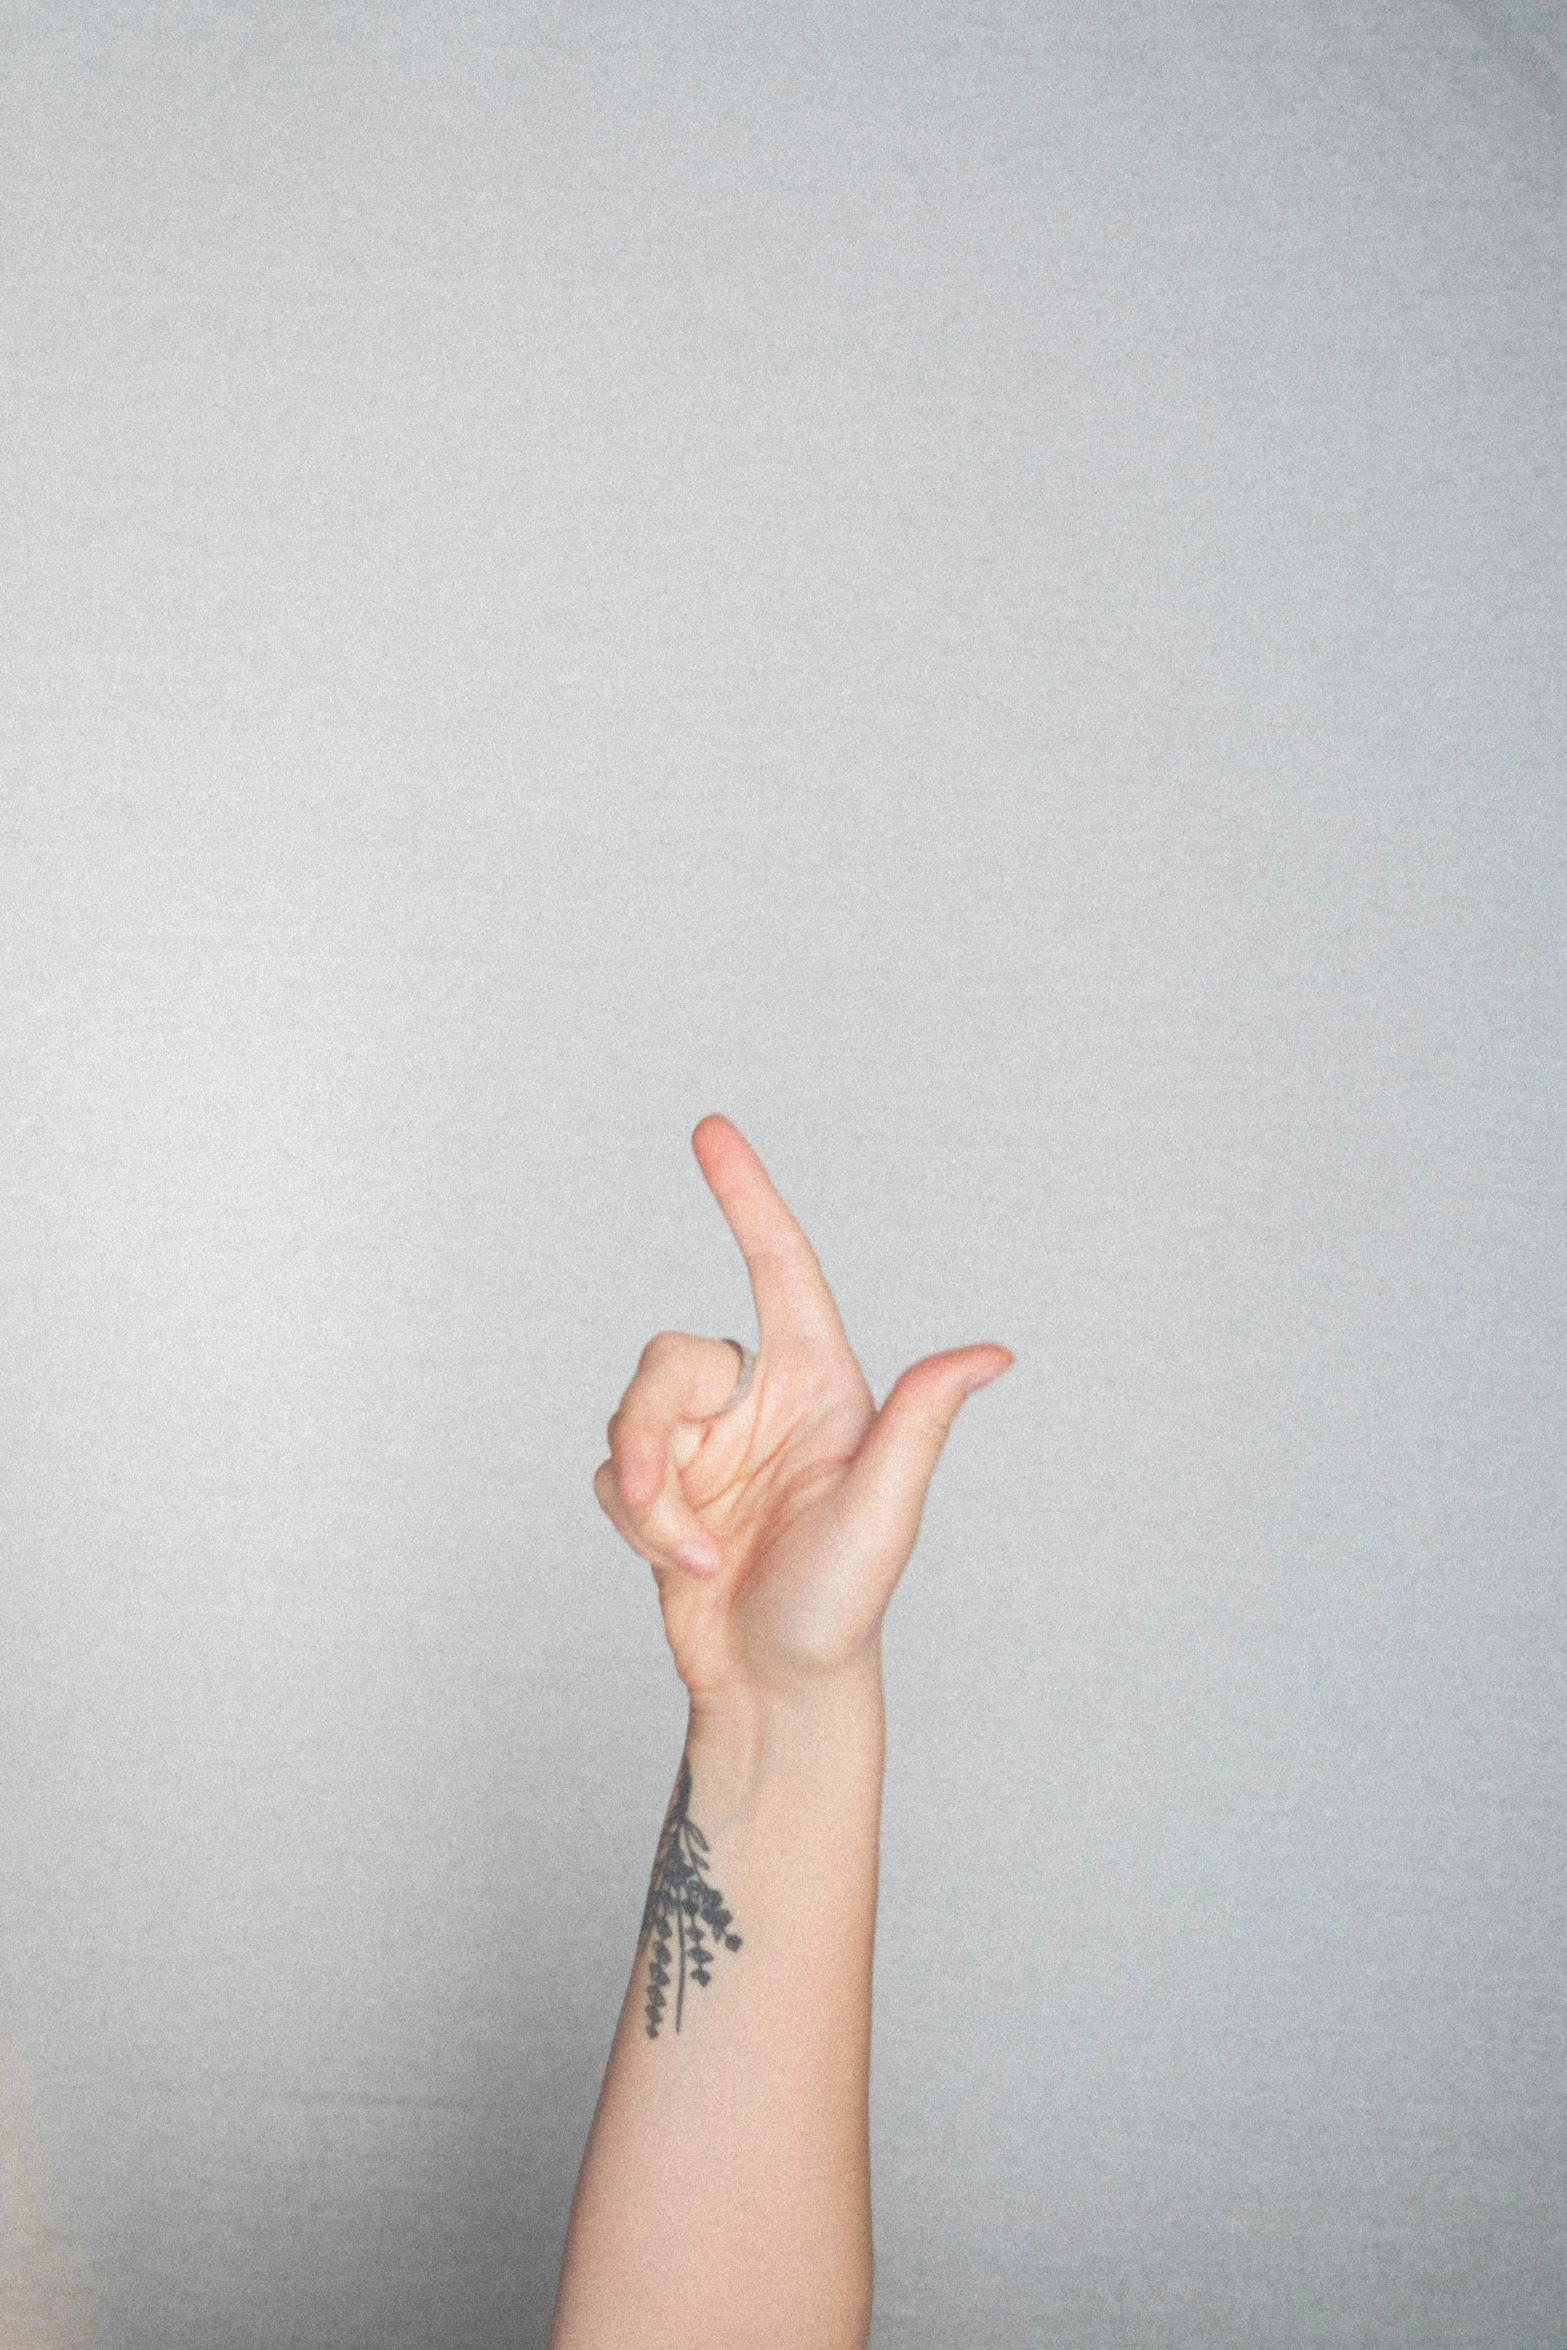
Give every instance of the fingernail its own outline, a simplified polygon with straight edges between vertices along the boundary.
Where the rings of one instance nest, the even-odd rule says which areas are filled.
[[[721,1565],[721,1557],[715,1546],[705,1541],[693,1540],[679,1547],[675,1552],[676,1562],[696,1572],[711,1573]]]

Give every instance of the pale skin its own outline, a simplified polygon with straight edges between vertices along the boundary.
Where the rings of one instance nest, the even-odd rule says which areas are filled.
[[[880,1636],[885,1610],[914,1547],[928,1482],[963,1399],[1011,1366],[1008,1348],[982,1343],[923,1358],[906,1369],[878,1411],[811,1245],[739,1129],[717,1114],[695,1127],[692,1149],[747,1265],[759,1333],[751,1388],[731,1407],[739,1359],[725,1340],[665,1331],[650,1341],[607,1429],[611,1455],[594,1474],[595,1497],[632,1550],[651,1567],[675,1667],[689,1695],[689,1728],[648,1907],[664,1887],[662,1966],[657,1928],[638,1949],[577,2183],[549,2346],[563,2350],[863,2350],[870,2328],[873,2271],[868,2112],[872,1969],[884,1739]]]

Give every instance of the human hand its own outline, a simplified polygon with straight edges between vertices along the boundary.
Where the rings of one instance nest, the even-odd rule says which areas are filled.
[[[1007,1370],[1014,1358],[1002,1345],[970,1346],[923,1358],[904,1371],[878,1412],[815,1254],[748,1142],[726,1118],[712,1114],[693,1130],[693,1150],[746,1261],[760,1334],[750,1390],[729,1410],[739,1363],[728,1341],[665,1331],[651,1340],[607,1430],[612,1455],[594,1474],[594,1495],[634,1552],[651,1564],[675,1665],[695,1705],[746,1692],[789,1694],[852,1667],[876,1646],[884,1612],[916,1540],[925,1494],[951,1424],[967,1395]]]

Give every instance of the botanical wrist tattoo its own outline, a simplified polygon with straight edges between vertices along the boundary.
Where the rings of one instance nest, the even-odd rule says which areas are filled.
[[[672,1935],[678,1940],[678,1981],[674,2029],[680,2030],[687,1973],[702,1986],[710,1982],[709,1966],[719,1940],[731,1951],[741,1948],[741,1939],[727,1931],[732,1916],[703,1874],[708,1841],[688,1814],[692,1777],[688,1758],[683,1755],[675,1788],[661,1832],[638,1941],[639,1953],[652,1941],[647,1998],[647,2035],[656,2038],[666,2000],[665,1987],[671,1979]],[[704,1929],[712,1936],[713,1948],[703,1940]]]

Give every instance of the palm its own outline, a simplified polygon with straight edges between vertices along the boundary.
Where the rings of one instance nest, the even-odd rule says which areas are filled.
[[[874,1631],[858,1576],[844,1574],[831,1542],[834,1505],[875,1413],[874,1399],[845,1342],[844,1363],[828,1384],[812,1387],[822,1374],[761,1347],[751,1394],[733,1411],[706,1425],[678,1430],[675,1451],[680,1487],[698,1519],[721,1545],[727,1571],[713,1584],[678,1575],[660,1578],[660,1600],[676,1666],[689,1687],[737,1677],[766,1679],[777,1666],[793,1669],[840,1661]]]
[[[651,1344],[610,1428],[614,1456],[594,1481],[601,1503],[656,1573],[664,1623],[680,1676],[694,1694],[741,1684],[780,1686],[845,1663],[872,1640],[917,1532],[924,1484],[962,1395],[1006,1365],[968,1363],[960,1381],[959,1357],[1009,1355],[999,1347],[963,1349],[913,1365],[879,1415],[814,1252],[750,1145],[726,1119],[711,1116],[692,1136],[698,1161],[747,1263],[759,1330],[755,1375],[747,1396],[725,1410],[736,1362],[726,1344],[667,1332]],[[676,1546],[688,1533],[708,1536],[720,1554],[717,1572],[698,1575],[675,1563]],[[928,1450],[923,1477],[909,1478],[911,1442]],[[648,1495],[640,1509],[621,1497],[629,1473]]]

